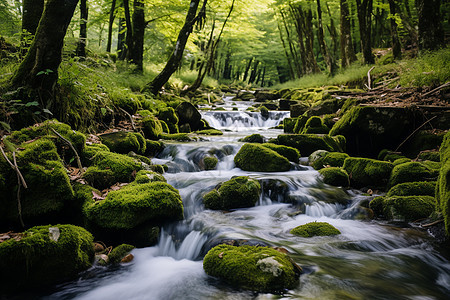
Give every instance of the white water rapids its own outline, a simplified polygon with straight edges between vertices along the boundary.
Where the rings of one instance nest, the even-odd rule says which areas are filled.
[[[363,219],[364,211],[359,204],[369,199],[359,193],[325,185],[321,181],[317,172],[309,167],[299,166],[288,172],[278,173],[245,172],[235,167],[232,159],[242,145],[237,139],[253,133],[260,133],[267,138],[282,134],[281,130],[268,129],[276,125],[289,114],[285,112],[271,112],[269,119],[264,120],[258,113],[248,113],[244,111],[203,112],[203,116],[212,126],[226,131],[224,136],[208,137],[208,141],[168,144],[164,152],[154,162],[168,164],[169,170],[165,175],[168,182],[180,191],[185,209],[185,220],[165,226],[162,230],[160,240],[157,246],[132,250],[135,260],[129,264],[113,267],[95,266],[75,281],[59,286],[39,299],[86,299],[129,300],[152,299],[159,300],[182,299],[392,299],[447,299],[450,292],[450,263],[433,248],[431,238],[424,233],[404,226],[400,227]],[[296,263],[304,269],[296,288],[281,295],[261,294],[235,289],[220,281],[205,274],[202,267],[202,259],[208,249],[224,239],[246,240],[286,248]],[[247,175],[262,182],[263,193],[256,207],[228,212],[205,210],[202,204],[202,195],[211,190],[218,184],[239,175]],[[301,238],[289,234],[291,228],[313,221],[328,222],[340,230],[342,234],[330,237]],[[216,171],[202,171],[198,161],[207,153],[213,153],[220,160]]]

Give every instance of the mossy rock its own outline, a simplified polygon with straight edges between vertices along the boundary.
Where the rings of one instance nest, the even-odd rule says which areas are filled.
[[[440,150],[440,158],[442,166],[439,172],[435,197],[436,197],[436,204],[438,209],[444,217],[445,227],[447,235],[450,236],[450,130],[445,136],[441,145]]]
[[[110,169],[101,169],[96,166],[91,166],[83,173],[82,177],[92,186],[102,190],[109,187],[115,183],[115,176],[112,170]]]
[[[81,159],[84,167],[85,166],[89,166],[91,165],[93,156],[99,151],[105,151],[110,152],[110,150],[106,145],[98,143],[99,144],[96,144],[86,145],[83,152],[81,154]]]
[[[399,152],[397,152],[391,151],[387,149],[382,149],[378,155],[378,159],[381,160],[393,162],[397,160],[398,159],[407,158]]]
[[[162,134],[160,137],[165,140],[171,140],[181,142],[187,142],[194,141],[195,139],[191,137],[192,136],[188,133],[179,133],[175,134]]]
[[[324,150],[332,152],[343,152],[339,138],[335,137],[334,138],[327,135],[301,134],[294,134],[288,135],[282,134],[277,137],[277,144],[292,147],[300,151],[303,156],[309,156],[314,152],[318,150]]]
[[[321,118],[317,116],[311,116],[307,121],[302,131],[302,134],[326,134],[329,132],[329,128],[325,125],[324,124],[322,118]]]
[[[218,159],[216,157],[212,156],[207,156],[203,158],[204,169],[207,170],[212,170],[216,169],[217,163],[218,163]]]
[[[180,128],[182,124],[189,124],[191,131],[196,131],[202,129],[203,125],[201,121],[201,115],[200,113],[195,106],[188,102],[182,102],[177,106],[175,110],[177,115],[179,119],[179,124]]]
[[[341,232],[336,228],[330,224],[325,222],[311,222],[306,224],[298,226],[294,228],[290,231],[291,234],[303,237],[326,236],[331,236],[341,234]]]
[[[319,170],[319,172],[322,176],[323,178],[323,182],[330,185],[337,186],[347,187],[350,185],[349,176],[347,172],[343,169],[339,167],[330,167],[328,168],[324,168]]]
[[[136,113],[140,108],[141,110],[142,105],[138,98],[138,96],[131,93],[127,91],[121,91],[118,89],[114,89],[108,94],[114,105],[123,109],[132,115]]]
[[[179,133],[178,124],[179,120],[177,115],[175,111],[172,107],[165,107],[167,108],[162,108],[159,112],[157,116],[159,120],[163,121],[167,124],[169,131],[168,133],[174,134]]]
[[[286,158],[290,161],[298,164],[300,156],[300,152],[296,149],[295,148],[282,145],[278,145],[273,143],[265,143],[261,145],[272,150],[276,152]]]
[[[151,182],[143,184],[131,184],[124,187],[119,190],[109,192],[105,200],[92,203],[86,206],[84,211],[89,221],[103,228],[110,229],[131,229],[148,222],[157,223],[179,220],[183,219],[183,205],[178,191],[167,183],[161,182]]]
[[[146,150],[146,142],[144,138],[140,133],[132,132],[120,131],[122,132],[116,132],[100,135],[100,138],[103,144],[107,146],[111,151],[123,154],[127,154],[131,151],[141,154],[144,154]]]
[[[423,151],[418,154],[417,159],[424,161],[429,160],[429,161],[440,162],[440,155],[439,151],[433,151],[429,150],[427,151]]]
[[[123,258],[131,252],[131,251],[136,248],[132,245],[126,244],[122,244],[118,246],[113,248],[111,252],[108,255],[109,262],[112,264],[116,264],[120,263]]]
[[[18,241],[11,239],[0,243],[0,279],[3,289],[14,291],[29,288],[40,288],[76,278],[79,273],[91,267],[94,258],[93,239],[92,235],[83,228],[72,225],[48,225],[34,227],[22,233],[22,238]],[[52,235],[50,231],[57,233],[59,230],[59,236],[56,240],[56,234]],[[52,240],[50,236],[54,237]]]
[[[245,171],[270,172],[282,172],[290,170],[291,165],[288,159],[274,151],[270,149],[260,145],[256,144],[244,144],[236,155],[234,161],[237,167]]]
[[[407,158],[398,158],[400,159],[395,159],[397,160],[393,161],[394,166],[395,166],[409,162],[411,162],[411,159]]]
[[[203,267],[206,273],[211,276],[220,278],[229,284],[237,288],[241,288],[261,292],[278,292],[295,288],[298,284],[298,280],[292,263],[288,256],[273,249],[267,247],[251,246],[246,245],[238,247],[227,245],[218,245],[210,250],[206,255],[203,262]]]
[[[390,197],[391,196],[414,196],[419,195],[434,196],[435,194],[436,182],[429,182],[423,181],[421,182],[407,182],[398,184],[390,188],[386,196]]]
[[[293,133],[297,134],[301,134],[305,126],[307,121],[308,121],[308,117],[302,115],[298,117],[296,122],[294,126]]]
[[[265,142],[265,138],[262,135],[258,134],[252,134],[252,135],[244,137],[244,138],[239,139],[240,142],[249,143],[263,143]]]
[[[161,120],[158,121],[160,122],[163,133],[169,133],[170,131],[168,126],[166,122]]]
[[[396,166],[393,168],[392,173],[389,180],[389,186],[393,187],[394,186],[400,183],[408,182],[423,181],[432,181],[437,179],[438,173],[437,171],[430,168],[421,163],[417,162],[408,162]]]
[[[223,135],[223,132],[219,130],[215,129],[207,129],[203,130],[197,131],[194,133],[201,135]]]
[[[370,187],[383,188],[387,185],[390,174],[394,167],[392,163],[388,162],[365,158],[357,158],[351,157],[346,159],[345,159],[343,167],[345,171],[349,174],[350,178],[350,183],[352,187],[360,188],[361,187]]]
[[[143,184],[151,182],[166,182],[166,179],[159,173],[151,171],[145,170],[140,170],[136,175],[136,179],[135,177],[134,183],[141,184]]]
[[[115,182],[131,182],[134,178],[133,172],[134,173],[142,169],[141,163],[137,160],[125,155],[111,152],[103,151],[98,151],[92,159],[94,167],[95,165],[98,169],[103,170],[107,169],[111,170],[115,178]]]
[[[442,143],[445,135],[445,131],[425,130],[421,130],[415,134],[406,142],[402,148],[410,157],[414,157],[418,155],[421,151],[429,150],[438,149]]]
[[[350,156],[348,154],[339,152],[326,152],[320,156],[316,158],[310,156],[309,162],[313,167],[314,169],[318,170],[322,168],[325,166],[338,167],[342,167],[344,163],[345,159],[346,159]]]
[[[386,197],[377,197],[370,202],[370,207],[379,217],[381,216],[389,220],[414,221],[420,219],[427,218],[430,214],[434,212],[434,197],[428,196],[394,196],[390,197],[384,196]]]
[[[165,147],[164,143],[160,141],[154,141],[147,139],[146,140],[146,150],[144,155],[147,156],[154,157],[164,149]]]
[[[284,119],[283,120],[283,132],[286,133],[294,133],[294,127],[297,121],[297,119],[295,118],[286,118]]]
[[[154,140],[158,140],[163,132],[162,126],[160,122],[156,117],[152,116],[146,116],[145,118],[144,116],[140,122],[142,129],[146,139]]]
[[[231,179],[221,184],[219,188],[213,190],[203,196],[203,202],[206,208],[217,210],[226,210],[230,209],[250,207],[254,206],[259,199],[261,190],[261,187],[258,181],[245,176],[239,176]]]

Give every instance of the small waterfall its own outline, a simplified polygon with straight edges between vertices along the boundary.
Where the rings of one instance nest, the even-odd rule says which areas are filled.
[[[201,250],[204,244],[207,240],[207,237],[199,231],[192,231],[182,240],[181,244],[177,247],[177,243],[174,239],[172,235],[170,235],[163,230],[162,229],[159,245],[158,243],[159,251],[158,255],[163,256],[169,256],[179,260],[183,259],[196,260],[200,255]]]
[[[206,120],[213,127],[219,129],[225,129],[233,131],[246,131],[250,129],[266,129],[277,126],[285,118],[290,116],[290,111],[270,111],[268,117],[263,117],[260,112],[237,111],[208,111],[202,113],[202,118]]]

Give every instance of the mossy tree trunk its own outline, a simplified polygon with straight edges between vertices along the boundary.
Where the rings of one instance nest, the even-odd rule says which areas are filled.
[[[14,87],[24,86],[38,91],[41,98],[43,107],[51,110],[55,106],[54,95],[57,83],[58,75],[58,68],[61,62],[61,57],[64,39],[68,27],[78,2],[78,0],[47,0],[35,37],[26,56],[13,76],[11,82]]]
[[[419,25],[419,50],[434,50],[440,47],[444,44],[444,33],[441,21],[440,10],[440,5],[442,1],[438,0],[416,0],[416,4],[418,13]]]
[[[356,60],[356,56],[353,48],[352,39],[351,29],[350,16],[349,8],[347,0],[340,0],[340,19],[341,33],[340,38],[341,60],[341,64],[342,68],[346,67]]]
[[[359,20],[359,29],[360,33],[361,49],[363,54],[364,64],[374,64],[375,62],[374,57],[372,53],[372,39],[371,35],[372,19],[373,4],[373,0],[356,0],[358,20]]]
[[[87,34],[87,29],[88,11],[87,0],[80,0],[80,31],[79,40],[77,44],[76,55],[80,57],[84,57],[86,56]]]
[[[159,91],[167,82],[173,73],[177,70],[180,65],[183,55],[186,44],[196,22],[198,21],[202,22],[204,18],[205,14],[207,0],[203,0],[203,5],[198,16],[197,14],[197,10],[201,0],[191,0],[184,24],[180,31],[175,45],[174,50],[164,68],[154,79],[143,88],[143,92],[149,92],[156,95]]]
[[[112,0],[109,18],[108,29],[108,37],[106,50],[107,52],[111,52],[112,42],[112,38],[113,24],[115,19],[116,13],[116,0]]]
[[[35,33],[42,15],[44,7],[44,0],[24,0],[23,3],[22,26],[22,31],[26,31],[34,36]]]
[[[401,47],[400,41],[398,36],[397,27],[398,29],[397,23],[395,17],[397,13],[397,5],[395,0],[388,0],[390,9],[391,19],[390,19],[392,47],[393,51],[393,55],[395,59],[401,59],[402,56]]]
[[[118,38],[117,47],[118,57],[120,60],[124,60],[125,59],[122,54],[125,50],[125,29],[126,27],[124,26],[125,22],[125,19],[122,17],[119,18]]]

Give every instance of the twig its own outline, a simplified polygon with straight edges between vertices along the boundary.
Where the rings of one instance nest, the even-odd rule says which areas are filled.
[[[130,119],[133,130],[134,131],[136,131],[136,128],[132,117],[131,114],[130,114],[126,111],[120,107],[118,107],[119,109],[120,110],[127,115]]]
[[[450,82],[446,82],[446,83],[426,93],[420,96],[425,97],[438,91],[448,86],[450,86]]]
[[[439,220],[435,221],[434,222],[423,225],[420,226],[424,227],[429,227],[437,224],[444,221],[444,219]]]
[[[435,116],[430,119],[426,121],[420,126],[416,129],[395,149],[395,152],[397,152],[400,147],[410,138],[420,129],[428,123],[430,122],[438,116]]]
[[[21,185],[21,179],[18,172],[16,172],[17,176],[18,184],[17,196],[17,200],[18,210],[19,220],[21,224],[22,228],[25,228],[25,225],[23,221],[22,214],[22,209],[20,197]],[[15,152],[14,150],[13,154],[13,158],[15,169],[18,170],[18,169]]]
[[[76,150],[71,142],[65,138],[55,130],[56,129],[51,128],[54,133],[65,142],[68,144],[73,151],[75,155],[78,167],[80,169],[80,173],[83,174],[83,169],[80,158]]]
[[[15,172],[19,174],[18,175],[20,178],[21,182],[24,187],[24,188],[28,188],[23,176],[22,175],[19,169],[9,160],[4,151],[2,146],[0,144],[0,149],[5,159],[10,165]]]
[[[371,87],[371,77],[370,73],[375,67],[375,66],[371,68],[370,68],[367,74],[368,78],[368,83],[369,84],[365,85],[368,89],[369,90],[373,89]]]

